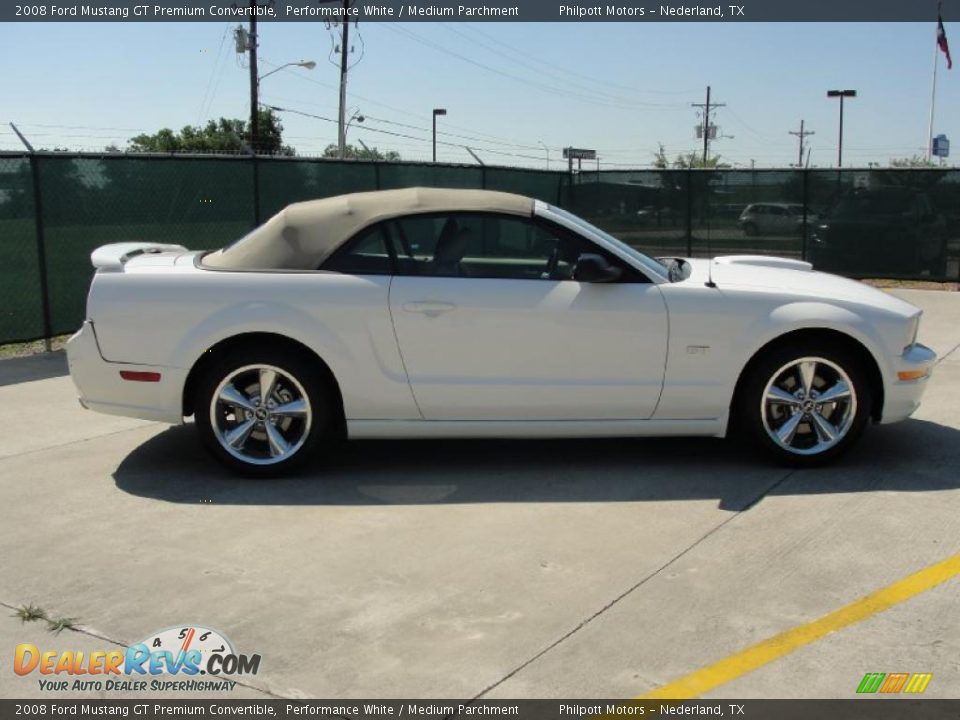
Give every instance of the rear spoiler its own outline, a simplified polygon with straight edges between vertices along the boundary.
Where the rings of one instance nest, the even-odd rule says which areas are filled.
[[[147,253],[153,254],[165,252],[187,252],[186,248],[180,245],[144,242],[121,242],[102,246],[94,250],[91,255],[92,266],[98,270],[113,271],[122,270],[125,263],[134,257]]]

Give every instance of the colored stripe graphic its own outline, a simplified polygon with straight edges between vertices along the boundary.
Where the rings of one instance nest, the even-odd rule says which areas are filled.
[[[914,673],[903,690],[904,693],[923,693],[932,678],[933,674],[931,673]]]
[[[885,676],[885,673],[866,673],[856,691],[858,693],[864,693],[871,694],[877,692]]]
[[[887,677],[880,689],[879,693],[899,693],[909,677],[909,673],[890,673]]]

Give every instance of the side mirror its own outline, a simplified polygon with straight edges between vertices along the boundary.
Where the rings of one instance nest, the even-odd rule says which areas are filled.
[[[578,258],[573,274],[573,279],[578,282],[599,283],[607,283],[617,281],[622,275],[622,269],[611,265],[602,255],[593,253],[583,253]]]

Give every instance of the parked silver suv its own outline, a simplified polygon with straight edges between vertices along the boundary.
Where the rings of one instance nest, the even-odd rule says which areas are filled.
[[[754,203],[747,206],[740,215],[738,223],[745,235],[750,236],[761,234],[774,235],[794,235],[802,233],[803,225],[803,205],[797,203],[772,202],[768,203]],[[813,215],[808,215],[808,224],[814,220]]]

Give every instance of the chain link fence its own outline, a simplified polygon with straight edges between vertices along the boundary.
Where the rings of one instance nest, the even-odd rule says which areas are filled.
[[[653,255],[709,256],[736,253],[780,255],[811,260],[817,268],[856,277],[957,280],[960,269],[960,170],[656,170],[567,173],[496,167],[467,166],[219,156],[90,155],[65,153],[15,154],[0,154],[0,344],[72,332],[82,323],[92,270],[88,255],[101,244],[131,240],[172,242],[194,249],[217,248],[232,241],[291,202],[367,190],[425,186],[495,189],[522,194],[564,206],[632,245]]]

